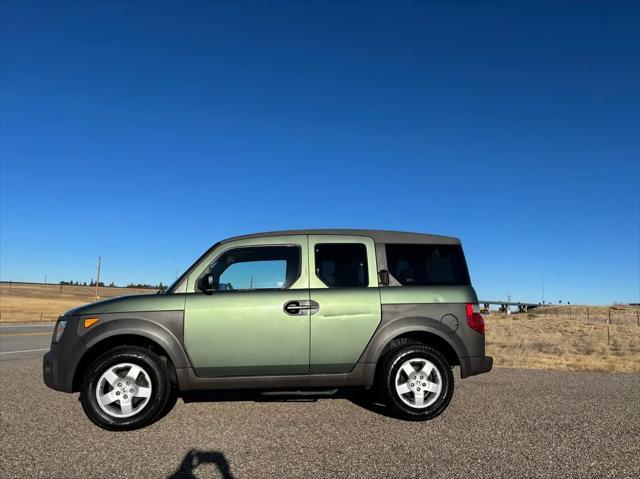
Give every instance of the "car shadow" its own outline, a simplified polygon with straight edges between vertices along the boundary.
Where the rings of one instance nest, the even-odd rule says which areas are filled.
[[[320,399],[345,399],[355,405],[371,412],[392,418],[397,418],[390,409],[371,392],[361,388],[349,388],[338,390],[330,394],[322,392],[305,391],[303,395],[293,392],[282,391],[272,395],[264,395],[259,392],[242,390],[232,391],[195,391],[181,394],[181,398],[185,403],[198,402],[248,401],[259,402],[314,402]]]
[[[199,466],[203,464],[215,464],[223,479],[234,479],[230,466],[224,454],[217,451],[202,451],[191,449],[184,457],[181,463],[176,471],[167,477],[167,479],[194,479],[197,477],[195,473]]]
[[[375,395],[362,390],[355,390],[351,391],[347,391],[343,397],[353,404],[366,410],[389,418],[398,419],[397,415]]]

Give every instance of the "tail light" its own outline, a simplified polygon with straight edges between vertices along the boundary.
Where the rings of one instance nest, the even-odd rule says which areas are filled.
[[[485,324],[483,316],[479,312],[479,304],[466,304],[466,309],[467,323],[470,327],[476,331],[481,334],[485,334]]]

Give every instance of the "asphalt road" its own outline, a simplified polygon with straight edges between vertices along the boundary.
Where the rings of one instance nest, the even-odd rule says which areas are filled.
[[[49,349],[54,323],[8,324],[0,324],[0,361],[11,359],[23,359],[33,357],[41,357],[44,352]]]
[[[521,477],[640,478],[640,375],[555,372],[499,368],[486,375],[457,381],[455,396],[448,410],[437,419],[424,423],[403,422],[386,416],[383,410],[342,399],[322,399],[315,402],[178,402],[174,410],[156,424],[139,431],[123,433],[105,432],[85,419],[77,396],[49,391],[41,381],[41,352],[32,353],[39,357],[23,358],[21,354],[6,354],[0,362],[0,477],[101,478],[233,477],[237,478],[340,477],[517,478]],[[2,337],[3,351],[10,345],[25,347],[26,343]]]

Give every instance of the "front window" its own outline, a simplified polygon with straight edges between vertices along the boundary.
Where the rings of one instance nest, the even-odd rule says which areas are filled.
[[[265,246],[234,248],[224,253],[213,262],[209,270],[213,278],[213,290],[248,290],[271,289],[284,289],[289,287],[297,280],[300,275],[301,252],[299,246],[291,245],[284,245],[280,246]]]

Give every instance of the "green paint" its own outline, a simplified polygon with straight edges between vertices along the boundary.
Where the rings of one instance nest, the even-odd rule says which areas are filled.
[[[187,295],[185,310],[185,348],[197,374],[203,377],[239,375],[290,374],[307,374],[309,363],[309,315],[292,316],[284,312],[283,307],[289,301],[309,300],[307,236],[303,235],[245,239],[222,244],[201,261],[187,279]],[[209,295],[195,291],[196,278],[223,252],[233,248],[260,245],[276,245],[295,244],[301,248],[301,275],[288,290],[218,291]]]
[[[334,235],[291,235],[277,237],[241,239],[219,245],[198,264],[179,289],[180,293],[157,295],[140,295],[108,299],[71,310],[67,314],[86,314],[179,310],[185,310],[184,331],[185,348],[197,374],[204,377],[270,375],[348,372],[354,367],[381,321],[381,304],[476,303],[478,297],[471,286],[433,287],[379,287],[374,239],[364,236]],[[195,291],[196,278],[221,254],[232,247],[295,244],[301,246],[301,275],[288,290],[219,291],[208,295]],[[315,274],[315,245],[319,243],[362,243],[366,245],[369,288],[328,288]],[[318,313],[292,316],[284,312],[283,307],[289,301],[309,300],[319,303]]]
[[[283,309],[284,304],[293,300],[308,300],[308,290],[258,290],[254,291],[221,291],[208,295],[200,293],[187,295],[185,313],[185,328],[184,335],[186,350],[198,376],[223,375],[308,374],[309,350],[309,314],[297,316],[288,315]]]
[[[184,309],[185,301],[185,295],[181,294],[150,294],[146,295],[135,295],[112,298],[92,303],[69,310],[64,314],[69,315],[80,315],[110,313],[135,312],[152,311],[178,311]]]
[[[311,299],[319,303],[320,307],[318,312],[311,316],[311,336],[310,367],[311,373],[331,373],[348,372],[354,367],[380,322],[381,316],[380,296],[378,287],[358,288],[315,289],[311,290]]]
[[[310,367],[311,373],[337,373],[350,371],[357,362],[381,320],[380,294],[378,287],[377,266],[373,239],[365,236],[331,235],[309,235],[309,257],[311,262],[310,271],[311,299],[319,303],[320,307],[318,312],[311,316],[311,334]],[[328,288],[315,274],[315,246],[319,243],[364,243],[367,249],[367,256],[369,280],[367,288]]]
[[[380,288],[381,304],[419,304],[442,303],[477,303],[478,300],[474,289],[470,286],[401,286]]]

